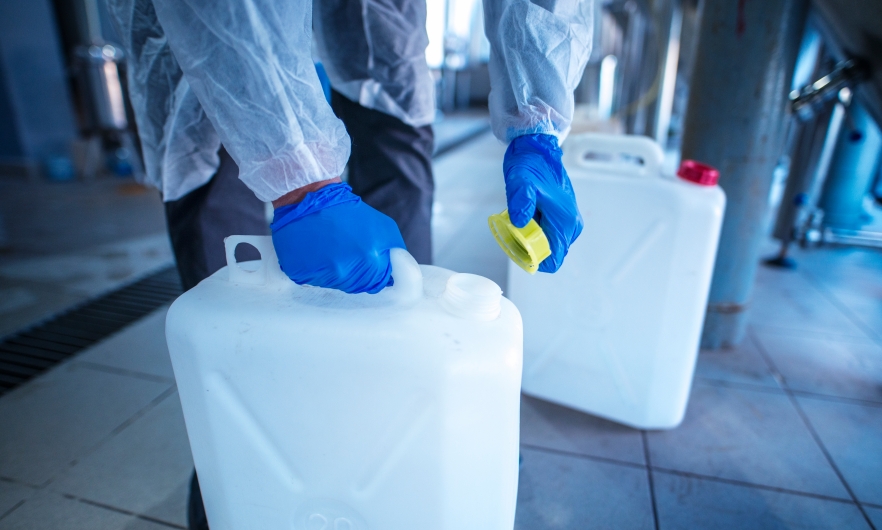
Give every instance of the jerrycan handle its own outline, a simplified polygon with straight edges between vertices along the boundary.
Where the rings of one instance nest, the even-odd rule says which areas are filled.
[[[287,284],[290,280],[279,267],[278,258],[275,252],[271,236],[234,235],[224,239],[230,282],[243,284],[266,285],[279,282]],[[423,292],[423,279],[420,267],[416,261],[405,249],[394,248],[389,251],[394,285],[385,289],[395,301],[404,305],[421,299]],[[244,269],[235,258],[235,248],[242,243],[249,244],[257,249],[261,257],[257,270]]]
[[[647,137],[635,135],[620,135],[593,133],[586,133],[569,137],[562,146],[564,167],[574,168],[579,167],[592,171],[641,177],[656,178],[660,176],[664,155],[659,144]],[[602,155],[610,158],[610,160],[592,159],[588,155]],[[623,160],[623,157],[642,159],[642,165],[631,161]]]
[[[387,287],[384,291],[389,291],[393,298],[400,304],[409,304],[417,301],[423,296],[423,278],[421,269],[416,261],[405,249],[399,248],[392,248],[390,251],[390,258],[392,270],[392,276],[394,283],[391,287]]]
[[[288,279],[280,269],[277,256],[274,249],[271,236],[234,235],[225,238],[224,241],[230,282],[235,283],[257,285],[266,285],[280,281],[288,281]],[[256,271],[243,268],[236,260],[235,253],[237,246],[242,243],[250,245],[257,249],[261,257]]]

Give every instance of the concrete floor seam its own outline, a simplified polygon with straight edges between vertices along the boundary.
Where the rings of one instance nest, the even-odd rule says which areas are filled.
[[[15,485],[35,490],[39,490],[45,487],[45,485],[38,485],[30,483],[25,482],[20,480],[5,476],[0,476],[0,482],[4,482]]]
[[[848,499],[784,488],[720,477],[711,476],[698,473],[690,472],[658,467],[654,466],[652,471],[664,474],[709,481],[747,488],[756,489],[778,493],[788,494],[797,496],[837,502],[850,505],[855,504],[860,504],[859,501]]]
[[[69,469],[74,467],[81,461],[99,449],[105,444],[160,404],[167,398],[176,393],[176,387],[174,385],[165,390],[143,407],[128,418],[115,428],[106,436],[101,439],[91,447],[87,449],[75,459],[68,463],[67,468],[61,470],[61,474],[65,472]],[[50,485],[56,479],[58,474],[48,479],[40,488],[44,488]]]
[[[789,390],[793,395],[810,399],[814,399],[820,401],[824,401],[852,405],[873,407],[878,408],[882,408],[882,402],[878,401],[865,400],[840,396],[836,396],[806,391],[796,390]]]
[[[842,485],[854,501],[864,518],[873,530],[877,530],[875,526],[864,508],[861,504],[850,485],[831,454],[824,442],[818,434],[799,402],[793,394],[789,392],[787,394],[800,417],[811,434],[815,442],[824,454],[824,457],[833,469],[833,471],[842,483]]]
[[[787,394],[802,419],[811,433],[812,437],[821,449],[830,466],[831,466],[844,487],[852,498],[871,529],[876,530],[875,526],[843,474],[837,465],[806,414],[796,398],[791,392]]]
[[[656,498],[655,485],[653,475],[653,470],[647,433],[644,429],[640,431],[643,451],[646,464],[646,468],[653,518],[655,529],[659,530],[659,520],[657,503]]]
[[[783,387],[788,398],[808,430],[812,438],[821,451],[834,472],[871,529],[876,530],[875,526],[864,508],[858,499],[853,490],[820,437],[813,425],[789,387],[786,383],[786,379],[781,379],[784,383]],[[769,355],[765,348],[756,337],[752,337],[757,349],[768,365],[774,372],[780,375],[781,373]]]
[[[811,283],[817,288],[822,295],[856,326],[878,345],[882,347],[882,337],[873,329],[867,326],[861,319],[857,318],[848,306],[843,304],[834,293],[830,292],[825,284],[811,273],[807,271],[800,271],[803,275],[812,279]]]
[[[729,381],[718,379],[696,376],[696,382],[703,383],[710,387],[728,388],[758,392],[777,395],[784,395],[785,391],[781,388],[737,382]]]
[[[805,497],[839,502],[849,504],[857,504],[861,502],[855,500],[830,496],[757,483],[738,480],[656,466],[652,466],[603,457],[544,447],[531,444],[520,444],[523,448],[576,459],[586,460],[632,468],[650,470],[664,474],[710,481],[749,488],[760,489],[773,492],[790,494]],[[650,458],[647,453],[644,458]],[[863,504],[872,506],[868,502]],[[648,436],[647,438],[647,450],[648,448]]]
[[[859,500],[842,498],[785,488],[698,473],[642,464],[615,459],[545,447],[532,444],[522,444],[521,447],[541,452],[577,459],[586,460],[632,468],[650,470],[665,474],[710,481],[738,486],[794,495],[811,498],[834,501],[849,504],[860,504]],[[647,437],[647,454],[643,455],[649,462],[648,447],[648,435]],[[643,430],[641,435],[645,435]]]
[[[26,500],[21,500],[12,507],[0,515],[0,521],[4,520],[3,519],[11,514],[20,507],[25,504]]]
[[[787,391],[782,388],[777,388],[755,384],[744,383],[711,378],[699,376],[696,376],[696,381],[711,387],[729,388],[778,395],[786,395]],[[790,392],[797,396],[824,401],[863,406],[877,407],[878,408],[882,407],[882,401],[876,401],[825,394],[809,391],[789,389]],[[783,376],[779,376],[781,380],[784,380]]]
[[[551,448],[546,447],[533,444],[521,443],[520,447],[532,450],[560,456],[593,461],[603,463],[638,469],[646,469],[647,465],[604,457],[597,456]]]
[[[65,498],[95,507],[134,517],[157,524],[171,528],[186,530],[188,529],[186,527],[165,521],[157,518],[134,512],[103,503],[98,502],[68,494],[60,494]]]
[[[76,359],[77,353],[71,360],[70,363],[84,368],[127,377],[153,382],[174,385],[176,384],[173,378],[164,377],[145,373],[90,361],[81,361]],[[141,319],[132,323],[133,325],[144,319]]]

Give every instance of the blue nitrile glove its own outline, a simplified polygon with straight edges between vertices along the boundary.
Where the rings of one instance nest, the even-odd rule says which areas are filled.
[[[349,293],[377,293],[392,283],[390,257],[390,248],[406,248],[396,223],[390,218],[361,201],[346,183],[329,184],[315,192],[309,192],[300,203],[276,208],[271,226],[273,242],[282,269],[290,279],[297,283],[336,289]]]
[[[534,217],[549,240],[551,255],[540,263],[538,271],[552,273],[559,269],[571,245],[581,233],[583,225],[572,186],[561,160],[562,153],[555,136],[544,134],[531,134],[518,137],[511,141],[505,154],[503,165],[509,217],[516,227],[522,228]]]

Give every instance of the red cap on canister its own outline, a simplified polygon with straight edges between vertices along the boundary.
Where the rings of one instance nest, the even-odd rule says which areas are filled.
[[[713,186],[717,184],[719,177],[719,171],[711,166],[692,160],[683,160],[677,173],[678,176],[686,180],[700,185]]]

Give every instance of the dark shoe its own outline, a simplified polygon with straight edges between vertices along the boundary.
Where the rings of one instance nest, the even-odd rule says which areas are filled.
[[[188,505],[188,526],[189,530],[209,530],[197,475],[194,469],[191,481]]]

